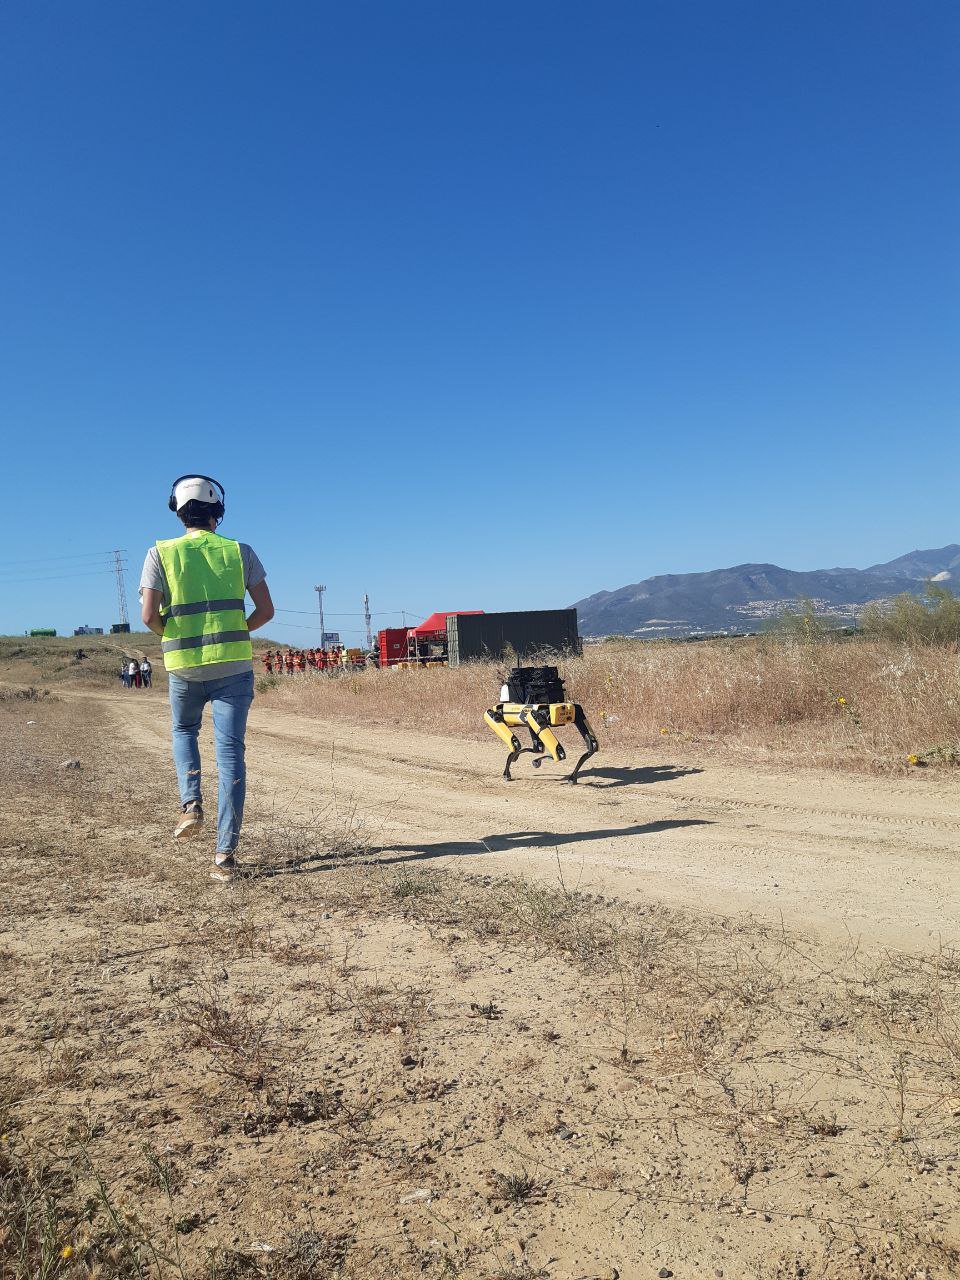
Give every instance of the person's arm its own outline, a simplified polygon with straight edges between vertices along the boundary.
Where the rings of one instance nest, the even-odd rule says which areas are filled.
[[[254,611],[247,619],[247,627],[251,632],[265,625],[274,617],[275,611],[266,579],[262,579],[258,584],[249,587],[249,593],[255,605]]]
[[[145,587],[141,589],[141,617],[144,624],[154,633],[162,636],[164,631],[164,622],[161,616],[162,590]]]

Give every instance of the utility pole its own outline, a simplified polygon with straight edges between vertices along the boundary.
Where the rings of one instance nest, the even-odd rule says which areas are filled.
[[[325,585],[316,585],[314,588],[318,595],[320,623],[320,642],[321,648],[325,648],[324,627],[323,596],[326,589]]]
[[[364,593],[363,599],[366,634],[366,644],[368,651],[373,649],[373,645],[371,622],[371,617],[368,593]]]
[[[122,558],[123,553],[122,549],[118,549],[113,552],[114,558],[114,569],[117,581],[117,585],[120,629],[124,631],[129,631],[129,620],[127,608],[125,585],[123,576],[124,570],[124,562]]]

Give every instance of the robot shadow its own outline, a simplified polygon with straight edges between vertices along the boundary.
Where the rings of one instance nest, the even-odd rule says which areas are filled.
[[[599,789],[606,789],[619,786],[644,785],[668,781],[704,772],[703,768],[693,767],[687,768],[670,764],[639,767],[619,767],[606,766],[584,769],[579,775],[579,784],[593,784]],[[592,782],[592,779],[610,779],[602,785]]]
[[[713,824],[709,819],[665,819],[626,827],[575,832],[525,831],[496,834],[472,841],[446,841],[422,845],[392,845],[370,850],[362,860],[381,866],[446,857],[463,857],[540,848],[552,848],[589,841],[639,836],[681,828]],[[261,864],[250,868],[250,878],[312,873],[334,869],[339,863],[329,856],[317,854],[272,864]]]

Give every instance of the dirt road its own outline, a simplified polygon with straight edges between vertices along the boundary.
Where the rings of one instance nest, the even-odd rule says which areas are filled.
[[[262,806],[279,803],[307,813],[336,794],[342,807],[355,808],[368,837],[388,860],[469,861],[470,871],[527,875],[601,894],[721,913],[745,913],[806,932],[859,939],[869,947],[919,949],[960,944],[960,781],[946,773],[889,779],[850,774],[759,770],[706,760],[675,763],[669,747],[654,753],[601,753],[576,788],[562,783],[558,765],[534,772],[523,756],[513,785],[500,781],[503,752],[498,743],[462,742],[436,735],[371,729],[364,736],[351,726],[268,709],[253,710],[248,741],[252,821]],[[133,748],[169,760],[168,711],[160,695],[100,695]]]

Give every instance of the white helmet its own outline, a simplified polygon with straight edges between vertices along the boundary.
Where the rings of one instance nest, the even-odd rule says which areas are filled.
[[[225,496],[223,488],[218,482],[207,476],[195,475],[186,475],[178,478],[173,484],[168,505],[171,510],[177,512],[189,502],[194,500],[220,506],[220,515],[222,515]]]

